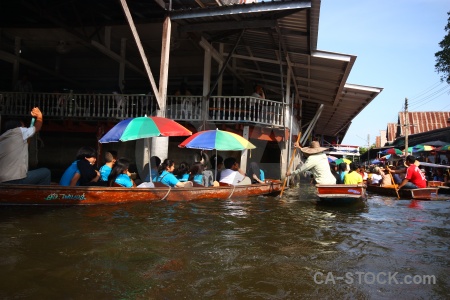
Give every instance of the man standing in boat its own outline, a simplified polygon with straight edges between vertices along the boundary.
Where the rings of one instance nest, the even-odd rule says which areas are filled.
[[[408,189],[427,188],[426,176],[423,174],[415,163],[416,160],[414,156],[408,155],[406,158],[405,163],[407,167],[406,171],[406,175],[405,177],[398,187],[399,190],[401,188]],[[398,173],[403,171],[401,170],[392,170],[387,167],[387,170],[392,173]]]
[[[43,114],[36,106],[31,112],[32,117],[36,118],[34,126],[24,127],[24,124],[18,120],[11,120],[6,122],[5,127],[5,131],[0,137],[0,183],[19,184],[30,184],[49,185],[51,181],[51,173],[49,169],[44,168],[28,171],[28,139],[41,129],[43,121]]]
[[[292,172],[288,171],[286,172],[286,176],[294,175],[308,170],[312,173],[317,184],[336,184],[336,179],[331,172],[327,157],[323,152],[328,149],[320,146],[319,141],[312,141],[310,147],[302,147],[296,142],[293,147],[300,148],[301,151],[307,158],[304,164],[298,169]]]

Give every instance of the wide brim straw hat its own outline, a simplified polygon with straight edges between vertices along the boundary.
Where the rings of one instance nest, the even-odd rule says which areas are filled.
[[[318,141],[312,141],[309,147],[302,147],[300,150],[305,153],[308,154],[314,154],[322,152],[328,149],[328,148],[321,147]]]

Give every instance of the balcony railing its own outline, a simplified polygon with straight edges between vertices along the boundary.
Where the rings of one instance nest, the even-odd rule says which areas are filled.
[[[155,115],[158,108],[156,100],[153,96],[140,94],[86,94],[64,93],[32,93],[0,92],[0,115],[13,116],[29,116],[31,108],[36,106],[40,108],[46,118],[59,119],[73,118],[78,119],[90,119],[94,120],[115,118],[120,119],[148,115]],[[282,103],[275,101],[246,96],[215,96],[204,102],[202,96],[167,96],[165,117],[179,121],[202,121],[204,110],[207,121],[220,122],[241,122],[254,123],[279,127],[283,127],[283,107]]]

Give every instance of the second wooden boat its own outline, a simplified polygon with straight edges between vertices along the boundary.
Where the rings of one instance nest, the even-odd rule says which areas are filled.
[[[410,189],[401,189],[397,191],[401,199],[407,199],[428,200],[432,200],[437,198],[439,187],[431,187],[433,188]],[[387,186],[382,186],[368,185],[367,190],[368,192],[386,196],[397,197],[397,193],[395,188],[393,185]]]
[[[334,184],[336,185],[324,185],[316,184],[317,194],[319,201],[325,204],[338,205],[347,204],[351,204],[359,202],[366,200],[366,186],[362,184],[356,185]]]

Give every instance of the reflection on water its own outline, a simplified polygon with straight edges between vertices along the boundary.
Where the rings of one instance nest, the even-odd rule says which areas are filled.
[[[190,203],[170,203],[164,202],[148,204],[88,207],[0,207],[0,298],[143,299],[315,299],[319,297],[376,299],[387,298],[411,299],[424,298],[448,298],[448,283],[450,231],[450,201],[422,202],[413,205],[408,201],[370,195],[367,202],[360,206],[336,207],[316,205],[313,187],[302,185],[301,189],[291,189],[285,192],[282,199],[274,197],[261,197],[245,200],[209,201]],[[405,275],[435,275],[437,284],[397,284],[391,277],[391,284],[377,282],[389,279],[386,274],[396,272],[396,281],[401,281]],[[352,284],[340,279],[330,280],[332,275],[353,277]],[[363,282],[357,282],[360,275]]]

